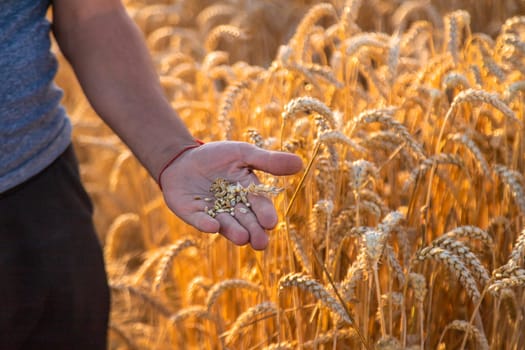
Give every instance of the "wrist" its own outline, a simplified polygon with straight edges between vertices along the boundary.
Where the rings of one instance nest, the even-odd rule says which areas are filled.
[[[189,150],[199,147],[204,144],[204,142],[198,139],[193,139],[193,142],[172,154],[170,158],[164,163],[160,169],[156,178],[157,183],[161,190],[162,190],[161,178],[165,170],[178,159]]]

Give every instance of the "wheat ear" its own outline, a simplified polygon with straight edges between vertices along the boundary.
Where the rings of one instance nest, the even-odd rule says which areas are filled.
[[[219,111],[218,120],[222,127],[224,134],[224,139],[231,139],[231,134],[234,127],[233,123],[232,118],[229,118],[229,113],[233,107],[236,100],[240,94],[243,90],[248,88],[249,85],[247,81],[240,81],[227,87],[222,96],[219,103]]]
[[[180,252],[190,247],[197,247],[198,243],[192,239],[182,239],[166,248],[165,249],[160,260],[159,264],[151,290],[158,291],[161,283],[165,280],[169,272],[175,258]]]
[[[482,264],[475,254],[473,254],[467,246],[451,237],[444,236],[436,239],[432,242],[432,245],[442,248],[455,255],[463,261],[480,283],[482,287],[488,282],[490,278],[488,273],[486,269]]]
[[[227,279],[215,284],[208,292],[205,303],[207,310],[211,310],[211,309],[217,300],[225,291],[233,289],[238,289],[242,288],[250,291],[259,292],[261,291],[261,287],[255,283],[251,282],[241,279]]]
[[[522,259],[525,255],[525,229],[523,229],[521,233],[518,237],[511,252],[509,260],[506,264],[512,265],[512,264],[516,265],[520,265],[521,258]]]
[[[446,136],[451,140],[459,143],[463,145],[468,149],[475,159],[477,165],[483,174],[487,179],[490,179],[490,174],[491,174],[489,166],[482,152],[475,142],[471,139],[464,133],[457,133]]]
[[[324,286],[318,282],[303,274],[299,273],[292,273],[282,277],[279,281],[279,294],[286,288],[291,287],[297,287],[312,294],[315,299],[319,301],[330,310],[341,320],[349,324],[353,324],[351,317],[347,313],[345,309],[337,300],[334,296],[332,296]]]
[[[211,5],[207,7],[200,11],[196,18],[196,22],[200,28],[204,31],[209,27],[214,19],[218,17],[228,17],[233,16],[237,11],[237,9],[234,5],[224,4],[220,3],[222,4],[217,4]]]
[[[219,25],[212,29],[207,36],[205,41],[204,46],[209,52],[216,50],[219,43],[220,39],[224,37],[233,39],[237,40],[242,39],[247,39],[246,34],[239,28],[235,26],[231,25]]]
[[[123,340],[129,350],[138,350],[140,349],[138,345],[134,343],[134,342],[130,336],[128,336],[120,326],[113,322],[110,322],[108,326],[108,330],[112,331],[114,334],[118,335],[119,338]]]
[[[378,109],[368,110],[361,113],[346,126],[350,128],[350,130],[347,135],[351,136],[354,129],[363,124],[379,123],[393,130],[407,145],[409,147],[421,158],[425,158],[424,152],[421,146],[410,134],[406,127],[398,121],[394,119],[394,115],[398,108],[396,107],[387,107]]]
[[[135,228],[140,227],[140,218],[137,214],[133,213],[126,213],[120,215],[113,221],[108,230],[106,237],[106,241],[104,247],[104,257],[107,262],[113,261],[114,259],[118,258],[119,249],[119,245],[126,241],[125,237],[122,236],[131,228]]]
[[[453,229],[445,233],[442,237],[462,238],[473,239],[477,239],[484,243],[488,248],[493,247],[493,239],[487,231],[475,226],[469,225],[460,226]]]
[[[191,304],[192,304],[194,300],[198,290],[201,289],[206,292],[208,292],[212,285],[212,281],[208,278],[203,276],[198,276],[194,278],[193,278],[188,284],[186,288],[186,299],[190,305]]]
[[[164,317],[169,318],[172,313],[170,309],[160,301],[153,296],[149,294],[145,291],[138,288],[134,286],[124,284],[116,283],[110,283],[110,290],[118,292],[126,292],[130,295],[142,301],[147,305]]]
[[[321,101],[315,98],[311,97],[300,97],[294,99],[287,103],[282,114],[283,122],[289,120],[294,116],[299,113],[308,113],[315,112],[322,116],[331,129],[336,129],[336,122],[332,110]]]
[[[439,261],[445,264],[451,273],[455,274],[463,286],[473,303],[476,304],[480,298],[480,293],[476,285],[476,282],[472,275],[460,259],[455,255],[442,248],[429,246],[424,248],[417,254],[416,259],[420,261],[431,259]]]
[[[195,306],[190,306],[182,309],[177,312],[169,317],[169,321],[174,324],[182,322],[191,317],[199,319],[208,319],[212,320],[212,316],[206,308],[200,305],[193,305]]]
[[[494,281],[488,286],[488,291],[494,295],[499,295],[503,290],[512,288],[517,287],[521,287],[525,286],[525,269],[517,266],[503,266],[502,268],[494,271],[493,274]]]
[[[242,329],[259,321],[257,318],[264,316],[272,316],[277,314],[277,308],[275,304],[271,302],[263,302],[250,308],[239,315],[227,333],[225,341],[227,344],[231,344],[238,337],[242,331]]]
[[[290,40],[291,45],[296,48],[296,52],[302,53],[305,41],[308,34],[312,29],[317,21],[324,17],[329,17],[337,19],[337,14],[333,5],[329,3],[321,3],[316,5],[312,6],[300,22],[293,36]]]
[[[468,334],[468,337],[475,341],[477,345],[476,349],[484,350],[488,350],[489,346],[488,342],[486,338],[480,331],[480,330],[469,322],[464,320],[454,320],[446,326],[442,333],[438,344],[441,344],[444,336],[447,331],[452,329],[462,331]]]

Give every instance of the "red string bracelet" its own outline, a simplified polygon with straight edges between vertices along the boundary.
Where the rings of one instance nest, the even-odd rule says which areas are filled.
[[[191,149],[196,148],[204,144],[204,142],[200,140],[196,139],[193,140],[198,144],[188,146],[184,148],[168,161],[162,168],[158,176],[158,180],[157,182],[161,190],[162,190],[161,179],[161,177],[163,173],[170,165],[187,151]]]

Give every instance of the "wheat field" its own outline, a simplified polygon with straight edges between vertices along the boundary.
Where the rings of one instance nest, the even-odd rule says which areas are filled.
[[[264,253],[233,245],[220,236],[201,233],[183,223],[167,210],[158,187],[125,146],[90,109],[65,63],[57,79],[66,92],[64,101],[74,124],[74,142],[81,164],[82,177],[95,203],[95,221],[104,250],[112,297],[109,349],[442,349],[525,349],[525,181],[525,18],[524,1],[444,1],[344,0],[322,1],[222,0],[127,0],[125,6],[145,36],[167,97],[197,138],[204,140],[242,140],[266,149],[290,151],[302,157],[305,167],[297,176],[278,178],[259,173],[264,184],[285,189],[273,197],[279,216],[279,224],[270,234],[270,244]]]

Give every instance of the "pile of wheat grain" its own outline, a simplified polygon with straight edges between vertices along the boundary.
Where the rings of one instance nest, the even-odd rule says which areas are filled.
[[[198,138],[206,140],[227,139],[244,140],[268,149],[283,149],[300,155],[307,166],[299,176],[277,179],[261,174],[263,182],[286,189],[275,200],[281,222],[271,234],[270,246],[263,254],[234,246],[221,237],[196,232],[169,213],[156,186],[126,148],[80,103],[69,101],[75,124],[75,142],[82,164],[83,177],[96,203],[96,222],[103,241],[113,295],[111,349],[436,349],[524,349],[525,225],[524,160],[525,17],[513,16],[523,10],[522,2],[454,2],[402,1],[194,1],[128,0],[129,11],[146,36],[168,98]]]

